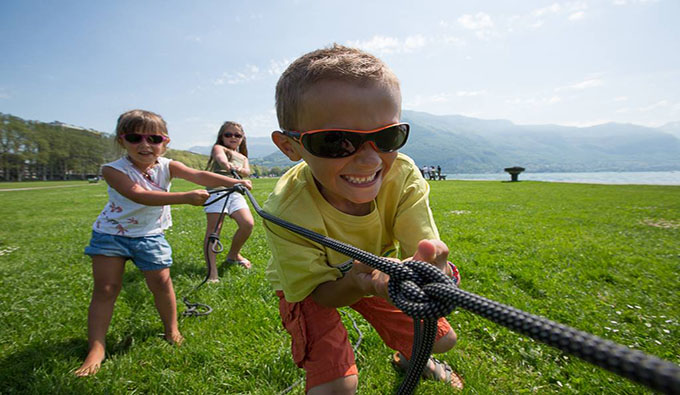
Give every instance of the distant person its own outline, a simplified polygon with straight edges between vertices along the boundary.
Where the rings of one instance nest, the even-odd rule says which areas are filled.
[[[207,218],[207,224],[204,245],[205,258],[209,268],[208,281],[213,282],[219,281],[216,260],[216,255],[209,243],[209,235],[213,233],[216,228],[218,237],[222,227],[223,211],[235,221],[238,227],[232,238],[231,243],[226,259],[226,263],[240,265],[247,269],[251,269],[251,262],[240,254],[241,249],[251,234],[254,226],[254,220],[244,196],[239,193],[231,193],[226,204],[221,200],[204,208]],[[227,121],[220,128],[207,165],[207,169],[216,173],[228,175],[233,170],[243,177],[248,177],[251,173],[248,158],[248,153],[245,134],[242,125],[235,122]],[[215,194],[215,200],[221,194]]]
[[[380,256],[409,257],[432,264],[451,277],[458,276],[455,267],[447,261],[448,247],[441,241],[428,203],[429,188],[412,160],[397,151],[408,141],[409,125],[401,122],[401,97],[398,79],[381,60],[362,51],[335,44],[331,47],[306,54],[294,61],[282,74],[276,88],[277,115],[281,131],[272,132],[272,141],[292,161],[304,160],[282,175],[264,206],[268,213]],[[413,320],[389,302],[387,287],[389,276],[357,261],[345,275],[336,267],[347,260],[346,256],[313,242],[279,226],[264,221],[267,239],[272,254],[265,274],[278,295],[281,320],[292,339],[292,356],[295,363],[306,371],[306,391],[311,394],[328,393],[355,393],[358,385],[358,372],[353,352],[337,308],[346,305],[359,312],[377,331],[387,346],[395,350],[391,363],[402,371],[408,367],[413,345]],[[462,380],[446,363],[430,358],[425,369],[425,376],[462,389]],[[446,319],[440,318],[433,352],[444,353],[456,344],[456,335]]]
[[[423,165],[420,169],[421,173],[422,174],[424,178],[428,178],[430,173],[429,168],[427,165]]]
[[[89,352],[84,362],[74,373],[78,376],[87,376],[97,373],[105,356],[105,337],[111,320],[116,299],[121,289],[125,263],[129,258],[141,270],[154,297],[154,302],[164,326],[164,337],[169,343],[180,345],[184,339],[178,328],[176,302],[170,271],[172,263],[171,248],[164,236],[164,231],[172,225],[169,204],[188,204],[201,206],[210,194],[203,189],[186,192],[169,192],[172,178],[181,178],[206,187],[233,186],[240,183],[251,189],[251,182],[239,180],[205,171],[194,170],[179,162],[162,157],[170,140],[165,121],[157,114],[142,110],[134,110],[123,113],[118,119],[116,130],[116,142],[127,151],[122,158],[102,166],[101,174],[108,184],[109,201],[94,223],[90,242],[84,253],[91,256],[94,281],[94,287],[88,315],[88,334]]]
[[[430,166],[429,171],[429,179],[432,180],[436,180],[436,174],[437,176],[436,170],[434,166]]]
[[[438,164],[437,169],[437,177],[440,181],[441,179],[441,168]]]

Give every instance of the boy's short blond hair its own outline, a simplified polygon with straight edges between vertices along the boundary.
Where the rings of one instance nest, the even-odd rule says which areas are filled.
[[[331,46],[308,53],[295,60],[283,73],[276,86],[276,104],[277,116],[280,128],[287,130],[298,130],[299,116],[301,112],[302,98],[306,91],[313,85],[323,80],[344,81],[355,83],[365,86],[372,84],[385,85],[399,92],[399,81],[394,73],[379,58],[358,49],[335,44]]]

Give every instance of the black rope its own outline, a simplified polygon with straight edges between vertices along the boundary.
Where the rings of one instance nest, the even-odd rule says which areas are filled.
[[[236,185],[233,190],[247,195],[258,215],[267,220],[390,275],[387,291],[395,306],[414,319],[414,333],[413,355],[406,377],[397,392],[401,394],[410,394],[415,389],[432,350],[434,336],[430,332],[432,327],[436,332],[436,320],[449,314],[458,306],[503,326],[578,357],[595,365],[658,391],[669,394],[680,394],[680,366],[657,357],[555,322],[459,289],[451,279],[433,265],[417,261],[408,261],[398,264],[276,217],[262,210],[253,196],[244,186]]]
[[[192,317],[209,315],[213,310],[209,305],[196,302],[191,302],[187,297],[205,284],[208,280],[210,275],[210,264],[208,259],[209,255],[208,253],[210,249],[217,254],[223,251],[223,247],[220,241],[218,232],[219,226],[223,219],[228,200],[229,195],[235,191],[232,187],[229,189],[220,189],[208,191],[211,195],[224,192],[224,193],[213,200],[205,203],[201,206],[209,206],[223,199],[224,201],[220,216],[213,231],[208,237],[208,241],[204,246],[204,255],[206,258],[206,276],[201,283],[196,286],[188,293],[184,296],[182,300],[187,309],[181,314],[184,316],[190,316]]]

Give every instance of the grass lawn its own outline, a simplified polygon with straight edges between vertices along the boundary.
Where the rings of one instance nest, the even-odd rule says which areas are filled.
[[[87,352],[86,323],[92,286],[90,259],[81,252],[89,240],[92,223],[107,201],[106,183],[90,184],[84,181],[73,187],[0,192],[0,393],[238,393],[271,394],[282,391],[303,375],[290,358],[289,339],[279,321],[276,298],[263,276],[269,255],[262,227],[258,225],[242,253],[254,263],[250,272],[238,267],[223,268],[220,283],[205,285],[191,297],[215,308],[211,316],[181,319],[180,328],[187,340],[181,348],[171,346],[162,340],[162,325],[140,272],[129,262],[108,335],[107,358],[97,376],[76,379],[71,372],[80,365]],[[680,187],[568,184],[535,182],[433,181],[431,204],[442,238],[451,249],[450,259],[461,268],[463,289],[675,362],[680,363]],[[640,386],[459,309],[448,317],[459,336],[458,346],[440,358],[449,362],[466,379],[466,393],[650,393]],[[166,234],[175,254],[172,275],[179,300],[206,276],[201,247],[206,217],[198,206],[173,206],[174,227]],[[360,394],[384,394],[395,390],[402,378],[389,365],[390,351],[358,314],[352,312],[365,336],[357,354]],[[256,179],[254,193],[261,205],[274,185],[275,179]],[[0,184],[0,189],[23,187],[75,185],[79,182]],[[445,385],[423,381],[417,394],[446,393]],[[226,246],[236,226],[227,220],[221,237]],[[172,185],[175,191],[194,188],[188,183],[179,180]],[[358,337],[346,321],[352,342]],[[292,393],[303,393],[300,385]]]

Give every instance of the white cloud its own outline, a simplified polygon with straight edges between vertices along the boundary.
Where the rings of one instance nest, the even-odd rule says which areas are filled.
[[[581,11],[577,11],[579,12],[575,12],[570,15],[569,14],[568,20],[573,21],[577,21],[583,19],[585,16],[585,12]]]
[[[281,75],[286,68],[291,64],[293,60],[286,58],[287,59],[279,60],[270,60],[270,64],[268,69],[267,72],[271,75],[277,76],[277,77]]]
[[[553,4],[547,7],[542,8],[534,10],[530,14],[535,17],[540,17],[550,13],[557,13],[561,11],[562,10],[562,6],[558,3],[553,3]]]
[[[428,39],[424,36],[419,34],[417,35],[409,36],[402,40],[394,37],[380,36],[374,36],[370,39],[366,41],[351,41],[347,42],[347,45],[365,50],[365,51],[379,55],[397,53],[408,53],[427,45]]]
[[[646,112],[656,110],[656,109],[667,108],[671,106],[670,102],[666,100],[661,100],[649,105],[644,107],[639,108],[638,110],[642,112]]]
[[[456,92],[456,96],[463,97],[477,96],[484,95],[487,93],[485,90],[479,90],[477,91],[458,91]]]
[[[601,79],[597,78],[592,78],[583,81],[566,86],[556,88],[555,91],[578,91],[597,87],[602,85],[605,83]]]
[[[476,36],[481,39],[489,39],[495,35],[494,31],[495,25],[490,15],[479,11],[476,15],[467,14],[463,15],[456,20],[465,29],[474,31]]]
[[[278,129],[278,123],[276,115],[276,110],[273,108],[265,112],[248,116],[241,121],[248,136],[257,137],[268,136],[273,131]]]
[[[563,100],[558,96],[554,95],[550,97],[529,97],[523,98],[517,97],[505,100],[505,103],[513,105],[524,106],[543,106],[555,104]]]
[[[219,77],[213,81],[213,84],[218,86],[226,84],[231,85],[239,84],[255,80],[260,78],[260,71],[258,67],[254,65],[246,65],[244,70],[239,72],[233,73],[229,72],[225,72]]]
[[[649,4],[656,3],[659,1],[657,0],[612,0],[612,4],[616,6],[623,6],[637,4]]]
[[[628,99],[628,97],[626,96],[619,96],[613,99],[615,100],[613,101],[618,102],[627,101]]]

